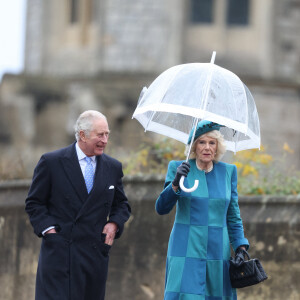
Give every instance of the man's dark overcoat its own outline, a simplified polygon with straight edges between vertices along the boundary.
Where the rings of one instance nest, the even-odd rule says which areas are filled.
[[[122,234],[124,223],[128,220],[130,213],[130,207],[123,190],[122,181],[123,174],[121,163],[114,159],[104,154],[97,156],[97,164],[92,192],[88,194],[82,172],[79,163],[74,143],[68,147],[43,155],[35,168],[33,179],[26,202],[26,210],[29,215],[35,234],[42,237],[42,241],[38,265],[36,284],[36,300],[100,300],[104,298],[107,275],[110,246],[104,243],[105,236],[102,232],[103,228],[107,222],[115,222],[118,226],[117,238]],[[59,233],[42,236],[42,231],[54,224]]]

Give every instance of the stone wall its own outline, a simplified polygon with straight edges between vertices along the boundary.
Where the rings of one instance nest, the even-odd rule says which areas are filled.
[[[273,19],[274,32],[273,49],[270,53],[273,57],[274,78],[282,78],[288,81],[300,82],[300,41],[298,32],[300,31],[300,0],[288,0],[284,1],[273,1],[274,5],[273,12],[277,17]]]
[[[116,241],[111,251],[110,260],[109,276],[107,286],[107,300],[132,300],[163,299],[165,259],[168,239],[173,222],[174,212],[165,216],[160,216],[155,213],[154,207],[155,201],[163,186],[163,178],[159,177],[143,176],[145,177],[126,177],[123,182],[132,207],[132,215],[120,240]],[[283,197],[240,197],[240,207],[245,229],[245,233],[251,244],[250,254],[261,259],[263,265],[270,278],[264,283],[238,291],[239,299],[254,300],[280,300],[284,299],[295,300],[300,298],[300,265],[299,260],[300,250],[300,197],[293,196]],[[40,244],[40,240],[34,235],[24,210],[24,201],[31,181],[0,182],[0,290],[0,300],[22,300],[33,299],[34,293],[35,275]]]

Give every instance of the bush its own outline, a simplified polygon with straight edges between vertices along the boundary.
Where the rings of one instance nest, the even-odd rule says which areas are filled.
[[[184,155],[185,145],[181,143],[171,139],[167,138],[160,138],[154,141],[150,138],[145,138],[136,151],[131,151],[130,155],[123,159],[124,170],[124,174],[128,174],[132,175],[137,174],[153,174],[151,173],[167,175],[166,174],[169,161],[174,160],[185,160],[186,156]]]
[[[260,150],[256,149],[241,151],[235,155],[233,164],[237,165],[238,175],[238,192],[242,195],[259,195],[266,194],[279,195],[300,194],[300,172],[290,167],[286,170],[283,170],[282,166],[286,165],[287,156],[294,154],[292,149],[285,143],[283,147],[282,157],[276,159],[267,153],[263,146]],[[123,159],[124,170],[124,174],[166,174],[169,161],[174,160],[185,160],[186,156],[184,155],[185,145],[169,138],[160,138],[154,142],[151,138],[146,138],[136,151],[132,151],[130,155]]]
[[[286,195],[291,194],[295,195],[300,194],[300,171],[295,170],[293,166],[287,166],[287,161],[288,155],[293,155],[294,151],[285,143],[282,150],[282,155],[278,158],[274,158],[268,154],[263,146],[260,151],[257,149],[241,151],[236,154],[234,163],[237,167],[238,171],[238,193],[246,195],[259,195],[263,194],[280,195]]]

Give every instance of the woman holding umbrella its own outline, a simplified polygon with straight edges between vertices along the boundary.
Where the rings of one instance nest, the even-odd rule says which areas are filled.
[[[189,162],[171,161],[169,165],[164,188],[156,202],[156,211],[161,215],[169,213],[176,203],[176,213],[174,225],[170,236],[167,257],[165,291],[165,300],[232,299],[237,299],[236,292],[231,286],[229,274],[230,244],[236,253],[234,262],[240,265],[243,261],[243,250],[248,249],[249,245],[248,241],[244,236],[244,232],[238,204],[237,183],[237,173],[236,166],[220,162],[220,159],[227,150],[220,129],[221,125],[205,120],[199,122],[196,129]],[[185,176],[184,186],[193,186],[195,178],[199,180],[199,186],[193,193],[187,193],[180,189],[179,182],[181,176]],[[193,130],[192,130],[188,144],[191,144]]]

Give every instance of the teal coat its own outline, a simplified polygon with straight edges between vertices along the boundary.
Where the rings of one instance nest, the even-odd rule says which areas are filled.
[[[244,232],[238,204],[237,183],[237,173],[236,166],[220,162],[214,164],[213,170],[207,174],[196,167],[195,160],[190,160],[191,167],[188,176],[185,180],[185,187],[193,187],[195,178],[199,180],[199,186],[193,193],[187,193],[180,191],[175,193],[172,188],[172,182],[175,176],[177,167],[183,162],[179,161],[170,161],[165,183],[165,187],[156,202],[156,211],[160,214],[168,214],[176,203],[176,215],[169,241],[167,257],[165,289],[164,300],[222,300],[237,299],[236,292],[231,286],[229,275],[230,243],[235,251],[241,245],[249,246],[248,240],[244,236]]]

